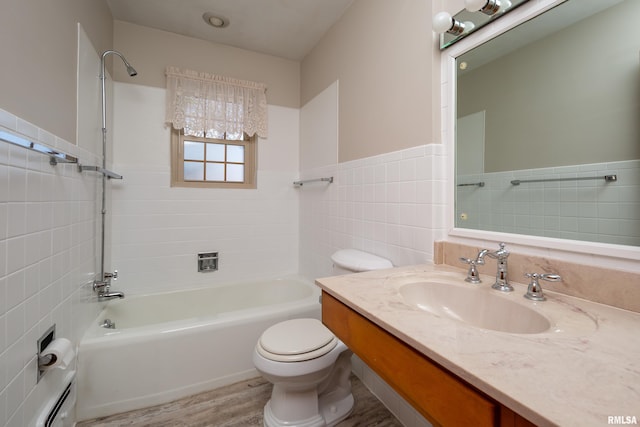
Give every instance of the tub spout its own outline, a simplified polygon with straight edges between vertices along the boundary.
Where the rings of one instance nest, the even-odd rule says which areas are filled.
[[[98,300],[101,301],[117,298],[121,299],[125,297],[125,295],[123,292],[115,291],[108,291],[106,292],[100,292],[98,295]]]

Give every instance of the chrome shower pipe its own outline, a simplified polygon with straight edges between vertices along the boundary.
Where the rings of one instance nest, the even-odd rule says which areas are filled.
[[[108,55],[112,54],[118,56],[123,62],[130,77],[136,76],[137,72],[120,52],[113,50],[105,50],[101,56],[101,69],[99,77],[101,81],[101,103],[102,125],[102,168],[106,170],[106,151],[107,139],[106,116],[106,82],[105,59]],[[101,248],[100,271],[99,281],[105,281],[105,237],[106,203],[106,182],[108,177],[103,174],[102,179],[101,221]]]

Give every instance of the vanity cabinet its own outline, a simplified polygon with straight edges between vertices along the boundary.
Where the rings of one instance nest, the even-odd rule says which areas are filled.
[[[323,291],[322,300],[322,318],[325,325],[372,369],[428,420],[437,426],[471,426],[530,427],[534,425],[459,378],[404,342],[358,313],[329,294]]]

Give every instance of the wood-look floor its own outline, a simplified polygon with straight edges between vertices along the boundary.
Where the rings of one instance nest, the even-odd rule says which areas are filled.
[[[162,427],[243,427],[263,425],[263,408],[270,397],[272,385],[261,378],[255,378],[165,404],[78,423],[76,427],[109,427],[132,426],[141,427],[145,426]],[[358,378],[351,375],[352,389],[355,401],[354,410],[350,417],[338,424],[339,427],[401,427],[402,425],[362,383]]]

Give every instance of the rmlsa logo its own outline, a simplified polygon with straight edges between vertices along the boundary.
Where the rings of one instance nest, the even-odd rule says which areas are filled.
[[[638,423],[636,416],[625,416],[620,415],[616,416],[608,416],[608,424],[621,425],[637,425]]]

